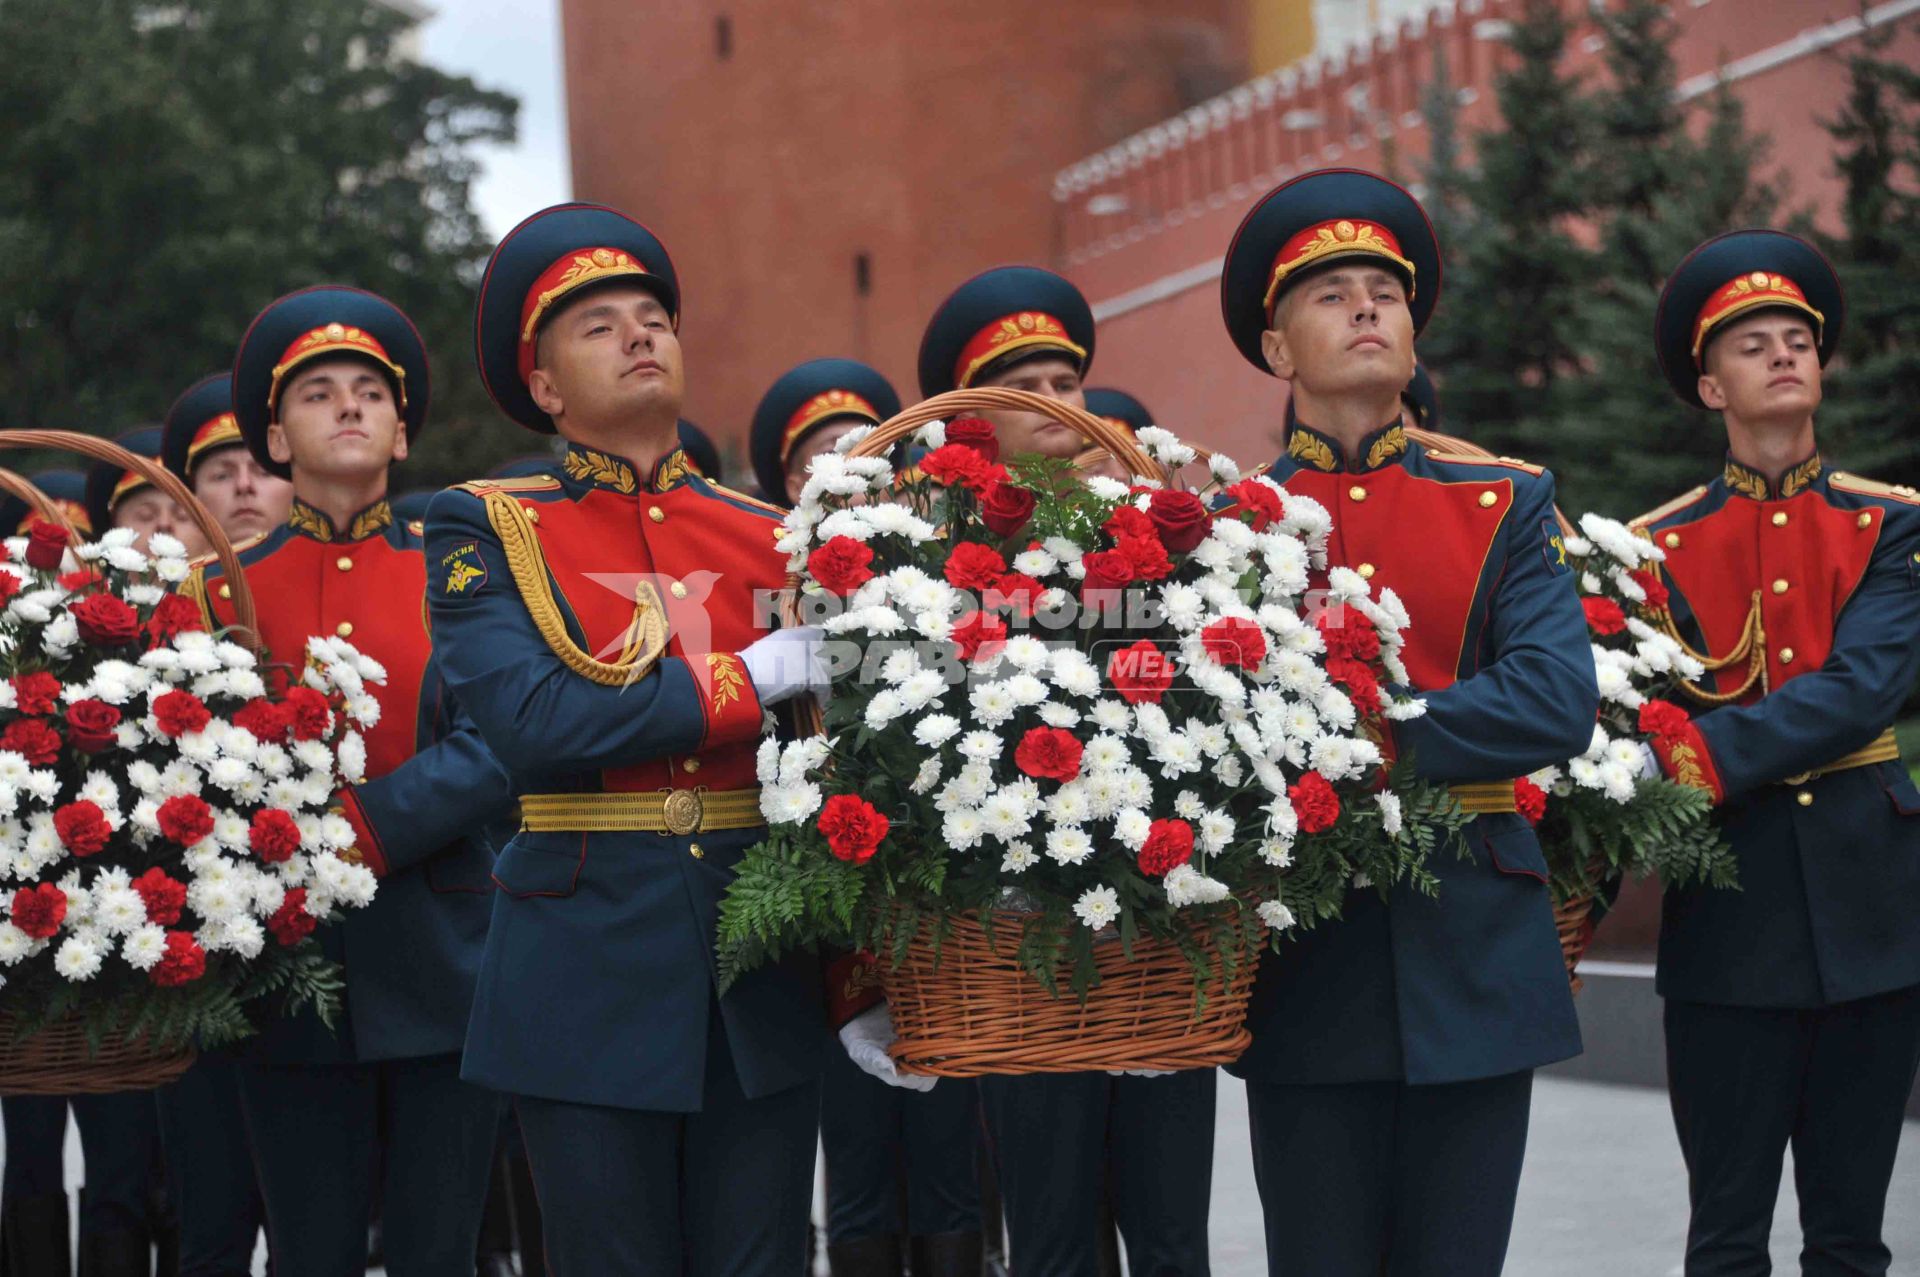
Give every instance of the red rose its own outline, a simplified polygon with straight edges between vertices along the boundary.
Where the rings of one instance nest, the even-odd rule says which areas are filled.
[[[0,750],[8,750],[23,754],[31,766],[40,767],[48,766],[57,760],[62,744],[59,734],[43,720],[38,718],[23,718],[12,722],[0,735]]]
[[[163,597],[148,620],[146,628],[150,643],[155,646],[170,642],[183,632],[204,630],[204,622],[198,606],[190,600],[178,594],[170,593]]]
[[[152,708],[160,730],[166,736],[176,738],[184,734],[200,732],[211,722],[212,715],[203,702],[189,692],[176,689],[164,693],[154,700]]]
[[[1340,800],[1330,783],[1319,772],[1310,772],[1288,788],[1288,795],[1294,810],[1300,830],[1307,833],[1318,833],[1330,828],[1338,819],[1340,812]]]
[[[1141,871],[1153,877],[1163,877],[1173,868],[1189,863],[1193,855],[1194,838],[1192,828],[1184,819],[1165,819],[1152,821],[1147,839],[1138,856],[1138,861]]]
[[[113,594],[97,593],[88,596],[71,605],[70,610],[82,639],[94,647],[117,647],[131,642],[141,633],[138,612]]]
[[[1629,571],[1629,577],[1645,592],[1645,605],[1654,610],[1665,610],[1669,602],[1669,593],[1667,587],[1661,582],[1657,573],[1647,569],[1635,569]]]
[[[1522,777],[1515,780],[1514,785],[1516,809],[1531,825],[1537,826],[1544,817],[1547,801],[1545,792],[1528,778]]]
[[[29,532],[25,558],[28,566],[43,571],[57,570],[68,544],[66,532],[54,523],[36,522]]]
[[[1089,552],[1083,556],[1082,563],[1085,573],[1082,588],[1083,596],[1097,592],[1119,590],[1128,585],[1134,578],[1132,562],[1125,553],[1118,550]]]
[[[1154,524],[1147,514],[1131,504],[1122,504],[1116,507],[1102,526],[1103,530],[1117,542],[1124,537],[1157,537]]]
[[[10,680],[15,692],[17,711],[24,715],[50,714],[55,710],[62,685],[57,677],[45,670],[16,676]]]
[[[1017,767],[1029,777],[1069,781],[1079,775],[1084,746],[1067,730],[1050,727],[1036,727],[1028,730],[1016,747],[1015,760]]]
[[[332,725],[331,709],[325,696],[312,688],[300,684],[287,689],[282,709],[289,719],[292,732],[296,740],[316,740],[324,738]]]
[[[1147,512],[1167,550],[1173,553],[1188,553],[1205,539],[1210,528],[1211,514],[1197,495],[1186,491],[1161,489],[1154,491],[1149,500]]]
[[[99,753],[113,747],[116,741],[115,730],[122,718],[120,710],[99,700],[90,698],[76,702],[67,711],[66,718],[68,742],[76,750],[87,753]]]
[[[301,844],[301,834],[293,818],[284,811],[276,809],[264,809],[253,816],[250,826],[249,843],[251,849],[264,863],[277,864],[289,859]]]
[[[1007,638],[1008,628],[1004,621],[979,611],[966,614],[953,628],[950,635],[962,660],[970,661],[991,659],[1001,651]]]
[[[808,573],[825,589],[836,595],[846,596],[875,576],[869,565],[875,557],[872,548],[856,538],[840,535],[832,538],[811,552],[807,562]]]
[[[1108,679],[1123,699],[1134,704],[1159,702],[1174,681],[1176,667],[1174,658],[1157,647],[1152,641],[1143,639],[1112,653],[1107,670]]]
[[[54,826],[63,846],[76,857],[89,857],[103,850],[110,838],[112,831],[101,808],[91,800],[82,799],[57,808],[54,813]]]
[[[954,419],[946,425],[945,440],[947,445],[968,447],[975,451],[987,462],[995,462],[999,454],[996,428],[990,423],[980,417],[966,416]]]
[[[142,897],[149,923],[165,926],[178,924],[186,899],[187,889],[185,884],[170,877],[161,868],[153,867],[132,881],[132,887]]]
[[[206,954],[189,932],[176,930],[167,933],[164,953],[148,974],[153,984],[163,987],[175,987],[202,978],[206,969]]]
[[[1349,699],[1358,713],[1365,715],[1378,713],[1383,707],[1378,680],[1370,666],[1351,657],[1334,657],[1327,660],[1326,671],[1331,679],[1345,688]]]
[[[1165,545],[1156,537],[1124,536],[1119,539],[1115,552],[1126,556],[1134,579],[1147,580],[1160,580],[1172,574],[1173,567]]]
[[[1029,522],[1037,505],[1036,495],[1029,489],[1006,483],[996,482],[988,487],[982,496],[981,515],[986,527],[997,536],[1011,537]]]
[[[32,939],[47,939],[57,932],[66,915],[68,903],[64,892],[53,884],[44,883],[37,886],[21,888],[14,893],[11,905],[12,924]]]
[[[888,818],[863,799],[853,795],[841,794],[827,800],[817,821],[817,828],[827,837],[831,851],[838,858],[858,864],[868,861],[887,834],[890,824]]]
[[[282,905],[267,919],[267,927],[282,947],[294,947],[313,933],[319,921],[305,910],[308,892],[305,888],[297,887],[287,890]]]
[[[1279,492],[1269,485],[1252,479],[1248,479],[1227,487],[1224,491],[1234,504],[1227,509],[1234,512],[1244,511],[1251,515],[1251,525],[1254,531],[1263,531],[1272,523],[1281,519],[1284,514],[1284,506]]]
[[[177,795],[167,799],[160,806],[157,816],[162,835],[184,847],[191,847],[206,838],[212,831],[214,823],[212,812],[208,804],[196,795]]]
[[[1684,734],[1691,720],[1686,710],[1668,701],[1651,698],[1640,707],[1638,715],[1638,727],[1640,732],[1656,738],[1666,738]]]
[[[972,446],[950,443],[925,455],[919,462],[920,470],[934,480],[948,486],[964,486],[977,492],[1007,477],[1005,469],[991,462]]]
[[[1010,608],[1022,617],[1031,617],[1037,608],[1039,599],[1046,589],[1037,579],[1021,573],[1009,572],[1002,575],[986,592],[982,602],[987,609]]]
[[[1007,563],[999,551],[980,543],[963,542],[952,549],[943,569],[943,574],[949,583],[960,589],[975,591],[983,590],[997,581],[1008,569]]]
[[[1604,636],[1618,634],[1626,628],[1626,617],[1620,606],[1610,599],[1587,595],[1580,600],[1588,624],[1595,633]]]
[[[256,697],[231,716],[233,724],[248,732],[262,743],[276,743],[284,741],[291,727],[289,715],[282,707],[263,697]]]
[[[1336,605],[1320,613],[1315,622],[1329,656],[1348,657],[1362,661],[1374,661],[1381,655],[1381,645],[1378,633],[1372,622],[1356,610]]]
[[[1202,646],[1209,656],[1222,666],[1237,666],[1249,670],[1255,670],[1267,656],[1267,644],[1264,634],[1256,623],[1238,617],[1227,617],[1206,626],[1200,633]]]

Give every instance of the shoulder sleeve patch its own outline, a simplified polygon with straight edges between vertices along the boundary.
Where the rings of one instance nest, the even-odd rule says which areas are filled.
[[[1629,521],[1628,527],[1637,530],[1648,528],[1665,518],[1697,502],[1708,490],[1706,485],[1699,485],[1685,493],[1642,515]]]
[[[1906,485],[1890,484],[1845,472],[1832,472],[1829,479],[1831,486],[1845,492],[1887,499],[1908,505],[1920,505],[1920,492]]]
[[[1556,576],[1569,574],[1572,568],[1569,562],[1563,533],[1556,518],[1548,517],[1540,521],[1543,556],[1551,573]]]
[[[487,583],[488,571],[476,542],[466,541],[441,556],[435,569],[436,575],[441,576],[444,595],[459,596],[477,593]]]

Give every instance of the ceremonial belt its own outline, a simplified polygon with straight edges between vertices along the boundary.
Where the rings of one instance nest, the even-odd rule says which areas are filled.
[[[1509,780],[1453,784],[1449,787],[1450,793],[1464,812],[1475,815],[1482,814],[1513,813],[1517,811],[1514,781]]]
[[[1798,786],[1826,774],[1891,761],[1899,761],[1900,751],[1893,728],[1888,727],[1870,743],[1820,768],[1783,778],[1779,784]]]
[[[706,831],[752,828],[766,823],[760,809],[760,789],[756,787],[712,792],[704,788],[629,792],[599,792],[525,795],[520,800],[523,829],[535,832],[644,832],[683,835]]]

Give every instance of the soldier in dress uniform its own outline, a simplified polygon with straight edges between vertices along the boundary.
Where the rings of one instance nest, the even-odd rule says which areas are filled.
[[[274,660],[299,666],[309,636],[341,636],[386,667],[386,684],[368,687],[383,712],[367,736],[367,781],[340,792],[337,804],[356,834],[355,851],[381,880],[374,902],[318,932],[325,952],[346,966],[341,1022],[331,1031],[310,1013],[272,1021],[239,1051],[238,1090],[264,1198],[275,1277],[336,1277],[362,1268],[376,1176],[383,1205],[385,1263],[394,1277],[470,1276],[499,1112],[497,1097],[458,1078],[458,1058],[489,908],[491,854],[477,827],[512,810],[507,776],[445,688],[431,658],[420,528],[395,522],[387,501],[387,474],[425,422],[430,394],[425,350],[410,321],[388,301],[357,289],[323,285],[282,296],[254,318],[238,349],[233,374],[233,409],[252,458],[294,485],[289,521],[239,553],[259,614],[259,638]],[[197,567],[184,586],[218,627],[234,623],[231,594],[216,562]]]
[[[1404,659],[1426,715],[1392,724],[1386,747],[1453,792],[1475,819],[1465,828],[1466,858],[1443,845],[1427,863],[1440,882],[1438,897],[1356,884],[1342,918],[1289,937],[1262,965],[1247,1018],[1254,1043],[1230,1070],[1247,1081],[1255,1169],[1265,1215],[1270,1272],[1319,1277],[1493,1277],[1503,1265],[1525,1145],[1533,1068],[1579,1052],[1578,1028],[1552,914],[1542,849],[1514,806],[1514,778],[1581,753],[1590,742],[1599,700],[1586,630],[1555,522],[1553,479],[1536,466],[1447,455],[1408,438],[1399,397],[1414,373],[1414,339],[1432,313],[1440,288],[1440,249],[1421,205],[1395,184],[1355,169],[1306,173],[1262,197],[1242,223],[1227,253],[1221,287],[1225,326],[1249,363],[1292,384],[1285,448],[1268,477],[1332,512],[1329,563],[1396,592],[1412,618]]]
[[[1817,449],[1813,416],[1822,399],[1822,369],[1839,342],[1845,302],[1831,265],[1805,241],[1773,230],[1744,230],[1707,241],[1675,269],[1662,294],[1654,335],[1663,372],[1684,403],[1723,415],[1729,451],[1721,474],[1635,522],[1662,550],[1668,628],[1706,664],[1707,676],[1684,689],[1690,722],[1670,715],[1655,750],[1670,777],[1707,789],[1739,864],[1739,891],[1669,890],[1664,899],[1658,963],[1672,1109],[1689,1177],[1692,1210],[1684,1270],[1691,1277],[1764,1273],[1784,1148],[1792,1145],[1807,1274],[1886,1274],[1891,1258],[1881,1235],[1886,1196],[1920,1049],[1920,798],[1900,760],[1891,725],[1920,670],[1920,494],[1828,468]]]
[[[179,537],[181,525],[190,523],[176,502],[141,475],[106,461],[96,461],[87,472],[85,499],[89,524],[96,536],[115,528],[128,528],[139,534],[134,547],[146,552],[150,535],[157,532]],[[135,455],[157,461],[161,459],[162,428],[156,425],[137,427],[116,437],[113,441]],[[197,538],[197,528],[188,535]]]
[[[223,370],[198,380],[176,400],[163,421],[163,458],[168,469],[185,482],[234,544],[267,533],[286,522],[292,499],[292,484],[267,470],[249,453],[232,409],[232,373]]]
[[[512,773],[524,821],[493,869],[499,887],[466,1046],[464,1077],[512,1095],[542,1205],[547,1262],[560,1277],[794,1274],[801,1267],[811,1198],[821,1054],[828,1041],[820,963],[804,954],[748,974],[719,998],[713,962],[718,905],[741,853],[764,836],[754,757],[769,708],[828,682],[817,630],[769,631],[787,565],[774,546],[780,512],[695,475],[677,441],[684,377],[678,339],[681,292],[665,247],[640,224],[604,206],[565,203],[532,215],[497,246],[482,282],[475,337],[482,380],[502,411],[525,428],[567,440],[558,476],[467,483],[436,497],[429,514],[430,598],[437,646],[452,686]]]
[[[826,1164],[828,1254],[833,1277],[901,1277],[909,1260],[914,1277],[979,1277],[982,1261],[979,1190],[972,1156],[978,1127],[976,1087],[951,1080],[924,1093],[888,1086],[859,1069],[845,1053],[831,1052],[822,1077],[821,1135]],[[881,374],[857,360],[830,358],[807,361],[784,374],[765,393],[753,416],[750,440],[752,468],[760,487],[790,506],[805,484],[807,463],[856,427],[878,425],[901,410],[897,394]],[[909,1242],[900,1245],[903,1220]]]
[[[42,472],[29,476],[30,482],[54,503],[67,520],[84,537],[92,536],[92,527],[86,503],[86,476],[80,471],[62,469]],[[26,534],[42,518],[26,500],[10,494],[0,494],[0,538]]]

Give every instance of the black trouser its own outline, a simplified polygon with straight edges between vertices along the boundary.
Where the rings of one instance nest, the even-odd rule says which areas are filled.
[[[62,1195],[65,1191],[63,1163],[67,1106],[71,1104],[80,1133],[85,1177],[79,1220],[82,1234],[101,1231],[146,1234],[148,1193],[158,1133],[155,1106],[150,1091],[64,1097],[23,1096],[0,1099],[0,1113],[4,1113],[6,1151],[3,1194],[8,1199]]]
[[[257,1238],[265,1216],[241,1111],[235,1063],[225,1052],[204,1052],[180,1079],[156,1091],[171,1189],[180,1217],[180,1277],[248,1277]]]
[[[843,1051],[829,1051],[822,1078],[820,1130],[827,1177],[827,1235],[830,1243],[900,1233],[904,1218],[906,1233],[920,1236],[980,1231],[980,1204],[974,1157],[977,1131],[977,1089],[970,1080],[944,1079],[926,1093],[891,1087],[861,1070]],[[904,1177],[905,1201],[899,1199]]]

